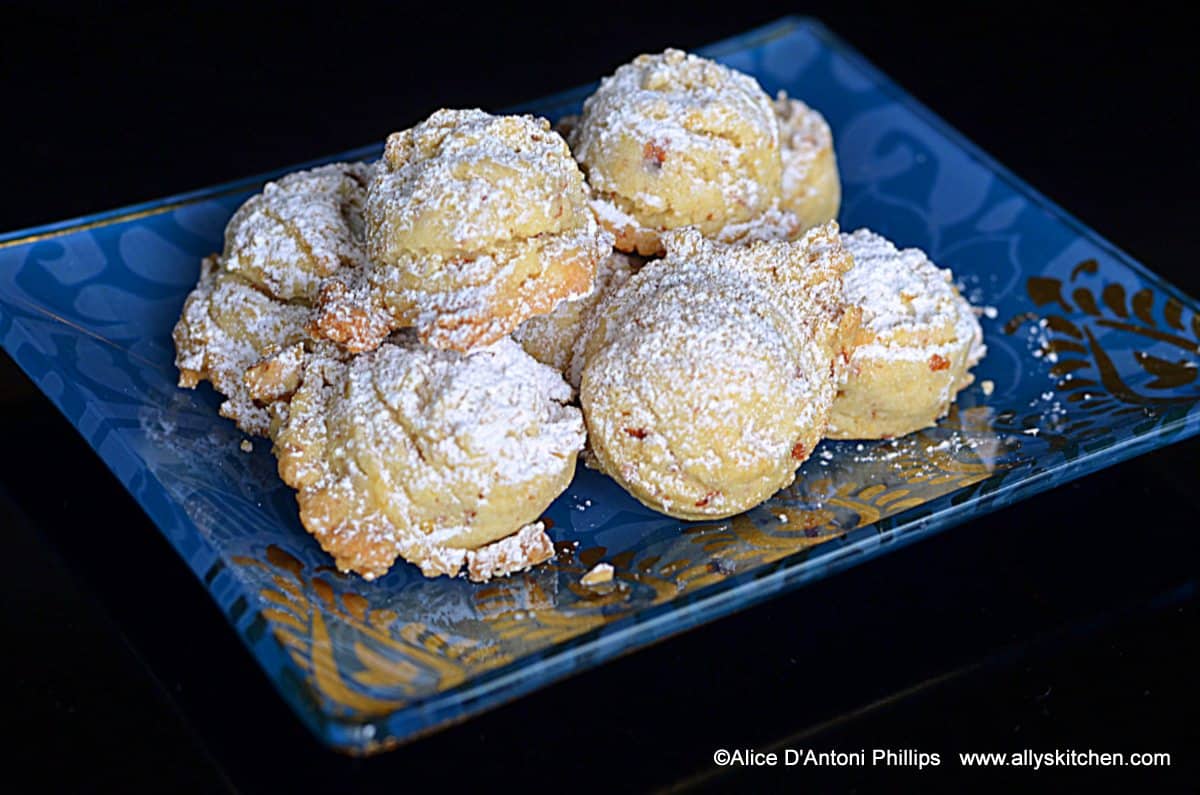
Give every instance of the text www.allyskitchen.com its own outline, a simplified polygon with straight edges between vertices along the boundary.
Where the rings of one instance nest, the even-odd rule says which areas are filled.
[[[958,754],[960,764],[964,767],[1022,767],[1036,770],[1044,768],[1065,767],[1170,767],[1171,755],[1165,752],[1136,752],[1127,754],[1123,752],[1099,752],[1089,749],[1084,751],[1070,750],[1035,751],[1030,748],[1014,752],[962,752]]]
[[[888,767],[922,770],[943,765],[943,754],[917,749],[863,749],[848,751],[790,748],[768,751],[752,749],[721,749],[713,752],[712,761],[719,767]],[[1056,749],[1047,751],[1024,749],[1011,752],[959,752],[955,754],[960,767],[1005,767],[1035,770],[1075,767],[1170,767],[1171,755],[1165,752],[1100,752],[1093,750]]]

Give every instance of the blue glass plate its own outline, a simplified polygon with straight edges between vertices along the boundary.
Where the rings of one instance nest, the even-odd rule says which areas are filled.
[[[178,390],[170,332],[204,255],[220,248],[226,219],[268,176],[0,237],[0,342],[95,449],[196,573],[286,701],[324,743],[357,754],[377,751],[668,635],[705,622],[1081,475],[1200,431],[1200,317],[1196,304],[1056,207],[964,140],[814,21],[787,19],[709,48],[705,53],[757,77],[768,92],[785,89],[823,111],[833,128],[844,186],[843,228],[871,227],[905,246],[920,246],[959,275],[971,300],[991,308],[983,322],[990,353],[952,414],[934,428],[889,443],[824,443],[803,467],[796,484],[754,511],[725,522],[685,523],[648,511],[605,477],[581,468],[569,490],[547,510],[560,554],[539,570],[486,585],[423,577],[405,563],[374,583],[339,574],[299,524],[293,495],[279,480],[265,441],[244,454],[234,425],[217,417],[218,398],[210,389]],[[553,118],[578,109],[587,87],[520,108]],[[580,588],[578,578],[600,559],[616,565],[616,580],[605,588]],[[329,159],[374,158],[373,146]]]

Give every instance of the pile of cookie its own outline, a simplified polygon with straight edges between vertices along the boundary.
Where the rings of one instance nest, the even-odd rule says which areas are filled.
[[[584,104],[582,115],[559,122],[465,110],[440,110],[415,127],[390,136],[379,162],[334,164],[285,176],[245,202],[227,225],[223,253],[207,258],[174,332],[181,387],[207,380],[225,397],[220,410],[245,432],[271,438],[283,482],[296,489],[301,521],[342,569],[373,579],[404,557],[428,576],[460,574],[483,581],[545,561],[554,551],[539,517],[572,480],[579,452],[650,508],[684,519],[717,519],[748,510],[788,484],[822,438],[887,439],[928,426],[944,415],[985,350],[975,313],[944,271],[917,249],[900,249],[867,229],[843,235],[834,222],[841,194],[830,128],[818,112],[782,94],[773,101],[752,78],[704,58],[671,49],[621,66]]]

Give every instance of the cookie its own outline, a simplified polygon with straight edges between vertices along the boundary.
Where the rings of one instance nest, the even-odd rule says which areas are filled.
[[[246,372],[265,357],[302,343],[308,336],[305,330],[311,310],[303,305],[277,300],[238,274],[223,269],[220,258],[214,255],[203,260],[198,284],[187,298],[180,318],[173,331],[180,387],[194,388],[202,381],[209,381],[225,398],[220,408],[221,415],[235,421],[242,431],[255,435],[267,435],[270,417],[264,404],[256,401],[244,379]]]
[[[336,274],[361,267],[365,259],[362,211],[373,166],[361,163],[337,163],[293,173],[266,185],[239,208],[226,226],[223,258],[224,268],[280,300],[314,303],[325,280]]]
[[[464,569],[472,579],[485,579],[525,568],[549,557],[553,550],[537,518],[570,482],[585,433],[579,409],[567,404],[573,391],[554,370],[535,361],[510,339],[467,354],[424,347],[409,331],[345,362],[314,357],[305,364],[301,382],[272,434],[282,480],[297,490],[301,521],[342,569],[372,579],[385,573],[399,557],[417,565],[426,576],[453,575]]]
[[[781,208],[797,218],[799,232],[836,219],[840,205],[841,191],[831,129],[821,114],[797,99],[790,98],[781,90],[773,104],[780,127],[782,168],[781,195]]]
[[[602,225],[614,233],[618,250],[646,255],[662,254],[661,232],[692,225],[709,237],[738,237],[770,217],[784,229],[773,236],[787,237],[795,223],[778,212],[783,172],[779,125],[770,99],[753,78],[702,57],[671,49],[656,55],[642,55],[618,69],[585,101],[581,116],[572,126],[571,145],[593,191],[593,204]]]
[[[828,436],[841,439],[874,439],[898,437],[931,425],[947,413],[958,392],[974,381],[969,370],[986,354],[982,331],[973,309],[954,286],[952,273],[933,264],[922,250],[911,248],[898,250],[893,243],[869,230],[861,229],[841,237],[855,261],[844,281],[847,300],[862,307],[865,342],[852,353],[849,375],[832,407]]]
[[[707,241],[694,229],[665,235],[666,258],[646,265],[613,294],[591,318],[576,354],[581,362],[580,397],[595,463],[648,507],[684,519],[720,518],[748,510],[791,482],[798,465],[808,457],[824,433],[831,405],[857,332],[857,311],[845,303],[841,275],[852,265],[833,223],[814,229],[797,242],[765,241],[743,246],[725,246]]]
[[[532,318],[519,327],[512,337],[535,359],[560,371],[574,387],[578,387],[578,374],[571,376],[570,364],[573,351],[587,319],[597,308],[604,299],[624,283],[640,264],[639,259],[614,251],[598,265],[593,291],[581,298],[561,303],[551,313]]]
[[[415,327],[423,342],[442,349],[465,351],[490,344],[513,332],[525,319],[552,311],[561,301],[582,297],[590,291],[597,263],[611,251],[611,237],[601,230],[589,206],[583,176],[563,140],[544,120],[528,116],[495,116],[479,110],[440,110],[416,127],[391,135],[369,187],[364,210],[368,263],[361,280],[338,281],[323,290],[314,331],[357,352],[373,349],[394,328]]]

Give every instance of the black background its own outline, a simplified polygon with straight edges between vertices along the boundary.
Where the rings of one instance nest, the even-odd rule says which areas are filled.
[[[1086,774],[959,771],[956,751],[1066,748],[1174,753],[1170,769],[1091,772],[1088,783],[1132,791],[1191,790],[1197,786],[1198,454],[1197,440],[1129,462],[769,603],[634,654],[378,758],[352,761],[321,749],[290,715],[190,573],[86,446],[5,357],[0,357],[0,529],[8,543],[0,615],[0,706],[8,731],[6,776],[29,772],[40,789],[195,791],[403,790],[476,784],[537,789],[758,788],[872,790],[942,785],[1031,789],[1074,785]],[[442,105],[495,108],[593,80],[639,52],[702,45],[792,12],[814,13],[951,124],[1071,212],[1192,295],[1200,295],[1197,261],[1197,65],[1192,26],[1141,7],[1088,13],[962,4],[970,15],[952,17],[902,4],[877,7],[843,3],[820,9],[735,1],[713,6],[620,6],[575,1],[537,10],[480,11],[446,4],[437,20],[405,8],[267,6],[115,12],[106,3],[76,8],[17,5],[0,9],[1,229],[19,228],[200,187],[375,141]],[[717,770],[709,760],[717,747],[916,748],[942,754],[940,770],[853,769]]]

